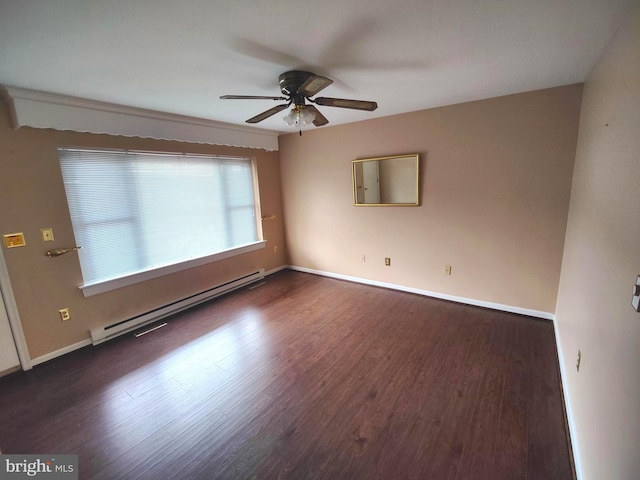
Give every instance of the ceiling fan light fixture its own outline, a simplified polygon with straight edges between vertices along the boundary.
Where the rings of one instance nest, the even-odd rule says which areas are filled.
[[[302,106],[294,106],[287,114],[283,119],[287,125],[292,126],[299,128],[308,126],[312,124],[315,118],[315,114]]]
[[[315,114],[312,112],[306,109],[302,109],[300,113],[300,117],[303,124],[310,125],[313,121],[315,118]]]

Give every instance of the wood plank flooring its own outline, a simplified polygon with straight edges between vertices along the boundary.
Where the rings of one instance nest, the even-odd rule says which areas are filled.
[[[170,318],[168,326],[136,339],[132,335],[95,347],[87,347],[27,371],[0,378],[0,449],[5,453],[79,453],[81,479],[475,479],[572,479],[570,456],[565,430],[553,326],[551,322],[285,270],[267,278],[263,286],[237,291]]]

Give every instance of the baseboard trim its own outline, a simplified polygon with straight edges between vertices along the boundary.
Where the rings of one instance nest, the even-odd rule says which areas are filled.
[[[89,338],[49,353],[31,360],[32,365],[35,366],[58,357],[92,344],[91,339]]]
[[[577,439],[574,420],[571,408],[570,395],[567,383],[567,373],[564,361],[564,356],[556,317],[554,314],[553,319],[554,332],[558,356],[558,360],[563,394],[563,398],[569,431],[571,452],[573,457],[574,471],[577,480],[583,480],[579,450],[576,440]]]
[[[4,376],[6,376],[17,371],[23,370],[22,369],[20,365],[16,365],[16,366],[0,371],[0,378]]]
[[[283,265],[270,270],[264,272],[265,277],[276,273],[283,270],[291,268],[291,267],[287,265]]]
[[[361,278],[347,275],[339,274],[290,265],[288,268],[292,270],[343,280],[374,286],[407,292],[460,303],[476,306],[523,315],[549,320],[555,319],[553,313],[529,309],[479,300],[470,298],[451,295],[394,284]]]

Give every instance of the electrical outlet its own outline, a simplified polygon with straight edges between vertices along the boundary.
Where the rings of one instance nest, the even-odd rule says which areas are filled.
[[[385,264],[386,266],[390,266],[391,265],[391,261],[390,257],[385,257]]]
[[[274,254],[277,254],[278,252],[278,246],[274,246],[273,249]]]
[[[59,310],[60,317],[62,321],[67,321],[71,319],[70,312],[69,308],[64,308]]]
[[[452,274],[451,267],[450,265],[445,265],[444,267],[444,271],[445,275],[450,275]]]
[[[581,361],[581,352],[579,349],[578,351],[576,365],[577,372],[579,372]]]
[[[366,256],[367,255],[363,254],[361,256],[361,260],[364,264],[366,261]]]

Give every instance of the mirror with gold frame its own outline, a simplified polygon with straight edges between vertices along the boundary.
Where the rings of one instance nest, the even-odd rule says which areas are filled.
[[[419,154],[413,154],[403,155],[352,160],[353,201],[355,206],[419,206]]]

